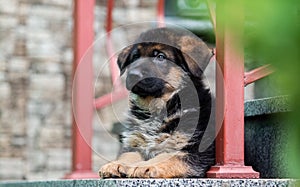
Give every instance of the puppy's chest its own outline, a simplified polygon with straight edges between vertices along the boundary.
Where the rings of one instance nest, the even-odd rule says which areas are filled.
[[[128,116],[128,126],[127,130],[123,134],[123,146],[132,151],[137,151],[141,153],[145,159],[150,159],[161,153],[165,152],[170,153],[180,151],[187,145],[190,137],[186,132],[177,130],[177,127],[181,117],[182,117],[182,113],[177,101],[177,97],[173,97],[171,105],[166,103],[167,99],[157,98],[152,98],[149,101],[145,99],[143,100],[131,97],[132,105],[130,112],[131,115]],[[169,99],[172,96],[168,96]]]
[[[179,151],[184,147],[187,145],[189,139],[188,136],[183,133],[179,132],[167,133],[158,133],[150,132],[145,129],[145,131],[140,129],[139,130],[135,130],[126,132],[124,132],[124,136],[123,141],[125,147],[131,148],[131,149],[139,152],[143,155],[144,159],[150,159],[161,153],[165,152],[170,153]]]

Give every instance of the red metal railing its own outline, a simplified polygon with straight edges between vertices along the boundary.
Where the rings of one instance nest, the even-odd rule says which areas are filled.
[[[107,3],[107,11],[106,28],[106,32],[107,36],[106,41],[106,48],[108,53],[111,76],[112,81],[113,85],[113,92],[107,94],[101,97],[96,99],[94,104],[96,109],[100,109],[117,101],[125,98],[128,94],[128,93],[126,89],[121,83],[120,79],[119,78],[119,72],[116,61],[117,61],[116,56],[115,57],[112,41],[111,34],[113,19],[112,11],[113,13],[114,0],[108,0]]]
[[[94,100],[93,95],[93,79],[92,58],[92,54],[87,52],[88,48],[90,48],[94,40],[94,32],[93,28],[94,20],[94,12],[95,0],[74,0],[74,34],[73,47],[74,51],[73,74],[73,106],[72,141],[72,172],[64,177],[73,179],[84,178],[95,178],[99,176],[92,172],[92,150],[90,147],[93,133],[92,128],[92,122],[94,109],[93,104]],[[84,56],[84,61],[82,60]]]
[[[237,51],[232,45],[237,39],[232,36],[230,30],[226,24],[220,24],[219,15],[215,15],[214,5],[211,0],[208,0],[209,9],[216,34],[216,58],[222,72],[217,74],[216,80],[217,86],[216,122],[222,126],[216,140],[216,159],[217,163],[208,173],[208,177],[235,178],[258,178],[259,174],[252,170],[252,166],[244,166],[244,86],[245,86],[273,72],[268,66],[261,67],[246,73],[244,73],[243,53]],[[95,0],[74,0],[74,61],[73,76],[74,80],[73,109],[74,113],[73,117],[72,162],[72,172],[65,177],[68,178],[96,178],[99,176],[91,170],[92,158],[91,140],[92,134],[92,118],[94,110],[102,108],[110,104],[127,96],[127,92],[118,78],[119,74],[112,44],[110,31],[112,30],[112,13],[114,1],[112,0],[107,1],[107,18],[106,22],[107,42],[107,49],[110,60],[110,65],[111,77],[113,85],[113,92],[107,94],[97,99],[94,99],[93,87],[92,54],[85,55],[87,49],[92,45],[94,38],[93,24],[94,18],[93,16]],[[158,0],[157,9],[158,27],[164,26],[164,0]],[[224,120],[218,117],[225,110]],[[235,20],[242,26],[243,18]],[[79,66],[84,55],[85,56],[84,65]],[[228,7],[223,7],[225,11],[233,11]],[[234,33],[239,35],[243,31],[237,31]]]
[[[219,11],[215,11],[215,4],[213,4],[211,0],[207,0],[207,4],[210,12],[213,25],[214,25],[216,37],[216,60],[222,72],[216,72],[216,124],[222,124],[216,139],[216,165],[211,167],[207,174],[208,177],[217,178],[259,178],[259,173],[254,171],[251,166],[245,166],[244,163],[244,86],[249,84],[268,75],[273,72],[268,65],[256,69],[249,72],[244,73],[244,57],[243,50],[236,50],[239,49],[243,49],[242,41],[243,29],[243,12],[241,11],[243,8],[241,3],[237,2],[234,8],[229,5],[228,1],[221,6],[217,7]],[[235,27],[234,36],[229,23],[223,20],[230,19],[233,17],[227,18],[231,11],[235,11],[237,7],[241,9],[239,10],[240,16],[236,16],[231,21],[238,25]],[[224,119],[220,118],[221,114],[224,110]]]
[[[265,65],[250,71],[245,73],[244,76],[244,85],[246,86],[256,81],[269,75],[274,72],[274,71],[271,66],[271,65],[267,64],[269,65]]]

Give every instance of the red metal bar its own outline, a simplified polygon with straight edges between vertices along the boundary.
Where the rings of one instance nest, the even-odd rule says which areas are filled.
[[[74,0],[74,52],[73,75],[73,113],[72,136],[72,172],[64,177],[71,179],[88,178],[97,178],[98,176],[96,173],[92,172],[92,150],[90,146],[92,142],[92,128],[93,110],[94,112],[93,103],[94,102],[93,85],[92,53],[86,53],[88,48],[92,45],[94,38],[93,24],[94,20],[94,10],[95,0]]]
[[[231,7],[230,4],[233,1],[224,0],[222,5],[217,4],[216,28],[216,58],[224,77],[224,81],[221,74],[217,72],[217,78],[216,97],[217,101],[216,106],[216,124],[223,122],[220,130],[216,139],[216,165],[212,167],[207,174],[208,177],[217,178],[258,178],[260,174],[253,170],[251,166],[245,166],[244,163],[244,59],[243,50],[236,51],[239,49],[243,49],[241,42],[243,30],[243,15],[241,9],[236,10],[237,7]],[[233,33],[231,22],[238,25]],[[239,11],[239,16],[232,16],[232,11]],[[224,108],[224,119],[219,119],[219,118]],[[235,2],[235,5],[242,9],[242,6],[239,2]]]
[[[109,33],[110,33],[110,32],[112,29],[113,15],[112,15],[114,4],[114,0],[108,0],[107,3],[107,10],[106,25],[106,32]]]
[[[127,89],[125,87],[121,87],[123,88],[118,89],[115,91],[107,94],[95,100],[94,107],[97,109],[103,108],[113,103],[123,99],[126,97],[127,97],[128,93]]]
[[[164,11],[164,0],[158,0],[157,7],[157,15],[158,27],[165,27],[165,19],[164,14],[165,16]]]
[[[117,89],[121,87],[121,82],[119,78],[119,72],[116,61],[117,61],[114,51],[113,46],[111,35],[111,31],[113,26],[113,14],[114,0],[108,0],[107,3],[107,8],[106,27],[106,32],[107,36],[106,41],[106,48],[109,58],[109,63],[111,75],[112,82],[115,89]]]
[[[112,82],[114,89],[117,89],[121,87],[122,86],[121,81],[119,78],[119,70],[117,66],[117,60],[115,56],[110,34],[107,35],[107,40],[106,47],[108,54],[110,58],[109,61],[111,76]]]
[[[246,72],[244,75],[244,85],[247,86],[247,85],[252,83],[260,79],[269,75],[275,71],[271,68],[271,65],[267,64],[269,65],[265,65],[250,71],[251,72]]]

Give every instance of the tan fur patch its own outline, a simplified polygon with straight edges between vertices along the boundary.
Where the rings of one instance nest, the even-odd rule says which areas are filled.
[[[159,144],[163,142],[168,138],[170,137],[170,134],[165,133],[163,134],[157,138],[155,140],[156,143]]]
[[[130,163],[134,163],[140,161],[144,160],[143,159],[141,155],[139,154],[141,153],[135,152],[126,152],[128,153],[123,153],[123,154],[119,156],[118,161],[120,162],[124,162],[130,164]]]
[[[146,140],[143,134],[138,132],[137,132],[133,134],[132,134],[128,141],[130,146],[133,147],[141,147],[139,146],[145,147],[147,144]]]
[[[143,161],[142,156],[137,152],[127,152],[129,153],[124,153],[115,161],[109,163],[101,167],[99,171],[99,176],[102,178],[118,177],[122,177],[122,175],[126,175],[126,171],[128,170],[128,164],[132,164],[134,163]]]
[[[182,84],[183,72],[181,69],[173,67],[171,67],[170,71],[166,77],[167,86],[166,89],[168,89],[168,92],[171,92],[176,90],[179,89]]]
[[[138,105],[139,106],[143,108],[143,109],[147,109],[152,114],[161,112],[162,109],[165,108],[166,103],[170,97],[171,95],[171,93],[166,93],[160,98],[155,98],[151,96],[149,96],[145,98],[138,97],[135,101]]]

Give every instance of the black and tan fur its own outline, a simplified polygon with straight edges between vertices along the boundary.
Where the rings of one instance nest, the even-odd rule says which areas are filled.
[[[119,54],[118,63],[122,75],[127,70],[126,79],[126,86],[130,93],[130,109],[126,125],[126,129],[123,133],[121,138],[122,146],[121,153],[118,159],[105,165],[100,169],[99,173],[101,178],[118,177],[159,178],[192,177],[205,177],[205,173],[214,162],[214,145],[213,140],[205,151],[199,152],[199,146],[210,117],[211,111],[211,96],[208,88],[205,87],[203,81],[203,72],[213,54],[201,40],[190,33],[181,29],[161,28],[157,29],[153,29],[141,34],[134,44],[127,47]],[[195,90],[196,96],[190,91]]]

